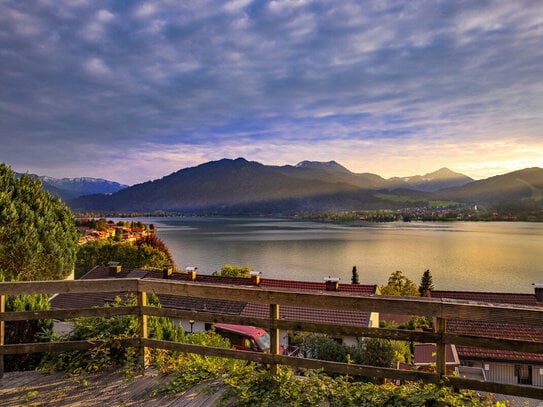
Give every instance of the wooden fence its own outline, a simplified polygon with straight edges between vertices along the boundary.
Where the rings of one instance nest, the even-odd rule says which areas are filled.
[[[391,297],[348,295],[332,292],[311,293],[307,292],[291,292],[246,286],[232,286],[191,282],[181,282],[148,279],[101,279],[95,280],[20,282],[0,283],[0,378],[3,373],[3,355],[90,349],[101,344],[95,341],[80,341],[24,344],[4,344],[4,321],[52,319],[61,320],[86,316],[136,315],[140,320],[139,337],[119,340],[126,346],[138,347],[144,367],[148,348],[157,348],[247,360],[270,365],[273,372],[278,364],[300,368],[321,369],[336,373],[439,384],[465,389],[543,399],[543,387],[538,387],[481,381],[446,375],[445,362],[445,345],[449,344],[543,354],[543,343],[526,341],[454,334],[446,332],[446,320],[450,318],[482,321],[511,322],[535,326],[543,326],[543,308],[489,304],[476,304],[450,300],[412,297]],[[345,336],[382,338],[436,344],[436,372],[409,371],[333,362],[287,356],[279,354],[279,330],[315,332]],[[259,326],[269,330],[272,340],[271,353],[251,352],[158,340],[148,338],[147,327],[147,316],[159,316],[212,323],[219,322]],[[323,309],[352,310],[408,315],[419,315],[435,318],[435,332],[426,332],[392,329],[346,326],[279,319],[279,307],[285,305]],[[136,306],[17,312],[4,312],[5,295],[72,293],[99,293],[134,292],[139,300]],[[269,305],[269,318],[250,318],[233,315],[152,307],[147,305],[147,293],[176,295],[193,297],[251,302]]]

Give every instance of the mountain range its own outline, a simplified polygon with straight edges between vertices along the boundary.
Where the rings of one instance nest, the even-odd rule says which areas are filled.
[[[446,200],[450,202],[490,205],[504,201],[530,198],[540,201],[543,197],[543,168],[531,168],[477,181],[445,168],[421,176],[385,178],[369,173],[354,173],[334,161],[326,162],[303,161],[295,166],[271,166],[240,158],[214,161],[183,169],[157,180],[131,186],[106,195],[96,194],[67,200],[68,205],[76,211],[121,212],[169,212],[203,214],[288,214],[327,211],[375,209],[392,209],[405,207],[428,206],[430,202]]]
[[[41,176],[33,174],[29,174],[30,176],[42,179],[43,188],[52,194],[57,196],[63,200],[73,199],[81,196],[95,194],[111,194],[128,187],[128,185],[124,185],[119,183],[99,178],[82,177],[74,178],[55,178],[47,176]],[[15,172],[16,176],[21,176],[22,174]]]

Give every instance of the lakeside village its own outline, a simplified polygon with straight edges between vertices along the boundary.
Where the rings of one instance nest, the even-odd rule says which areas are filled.
[[[120,221],[116,223],[114,221],[103,218],[98,219],[86,218],[80,218],[76,220],[76,228],[80,234],[79,245],[81,245],[96,240],[110,239],[114,242],[135,243],[140,239],[150,235],[156,230],[153,224],[148,225],[138,221]]]
[[[340,211],[321,211],[309,213],[285,214],[267,214],[271,217],[281,217],[326,222],[336,222],[355,226],[361,223],[408,222],[449,222],[460,221],[465,222],[494,221],[517,222],[543,222],[543,209],[538,201],[531,200],[526,200],[518,202],[505,202],[489,207],[481,206],[475,203],[463,204],[451,201],[412,202],[404,207],[396,209],[383,209]],[[155,211],[153,212],[112,213],[103,213],[95,214],[91,212],[82,213],[79,215],[87,217],[79,219],[82,226],[92,221],[92,217],[100,216],[123,217],[135,217],[206,216],[214,217],[217,213],[191,213]],[[128,226],[135,222],[124,222],[126,225],[117,225],[118,230],[123,228],[123,232],[129,231]],[[106,222],[112,227],[111,223],[102,218],[98,222]],[[133,231],[136,240],[139,232]],[[147,231],[152,231],[152,224]],[[105,238],[102,236],[93,238]],[[242,216],[247,215],[240,212]]]

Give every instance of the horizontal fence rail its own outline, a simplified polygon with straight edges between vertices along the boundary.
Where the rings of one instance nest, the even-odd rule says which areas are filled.
[[[143,367],[150,348],[156,348],[246,360],[270,365],[273,370],[278,364],[307,369],[319,369],[342,374],[368,376],[397,380],[420,381],[427,383],[441,383],[459,388],[543,399],[543,388],[481,381],[446,375],[445,362],[445,345],[450,344],[543,354],[543,343],[469,335],[461,335],[446,332],[446,320],[450,318],[482,321],[519,323],[531,326],[543,326],[543,308],[508,305],[476,303],[452,300],[412,297],[394,297],[347,295],[325,291],[317,293],[292,291],[245,286],[234,286],[189,282],[131,279],[101,279],[95,280],[20,282],[0,283],[0,378],[3,373],[3,355],[82,350],[104,345],[104,341],[80,341],[5,345],[4,330],[5,321],[52,319],[62,320],[80,317],[111,317],[121,315],[136,315],[140,321],[140,334],[138,338],[117,339],[125,346],[139,347]],[[278,330],[314,332],[357,337],[368,337],[436,344],[436,372],[408,371],[279,355]],[[211,323],[228,323],[259,326],[270,331],[273,346],[269,354],[151,339],[147,337],[147,316],[158,316]],[[393,314],[425,316],[435,318],[436,332],[350,326],[279,319],[279,307],[285,305],[321,309],[352,310]],[[135,306],[89,308],[18,312],[4,312],[5,295],[29,294],[103,293],[134,293],[139,303]],[[147,293],[260,303],[270,305],[270,318],[253,318],[236,315],[164,308],[147,306]]]

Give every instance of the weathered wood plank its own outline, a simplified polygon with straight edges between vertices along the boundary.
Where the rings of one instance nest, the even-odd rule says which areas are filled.
[[[147,296],[146,292],[142,291],[138,291],[137,296],[138,307],[140,312],[139,317],[139,338],[143,340],[148,339],[148,332],[147,315],[143,312],[143,308],[147,306]],[[141,371],[143,375],[146,369],[149,359],[148,348],[142,343],[140,346],[140,357]]]
[[[5,342],[5,324],[4,320],[0,320],[0,349],[4,346]],[[6,301],[5,295],[0,295],[0,317],[2,317],[5,313],[5,299]],[[1,355],[0,356],[0,380],[3,376],[4,372],[4,358],[3,354]]]
[[[279,320],[276,325],[283,330],[289,330],[305,332],[315,332],[324,333],[332,335],[339,335],[359,337],[368,337],[397,340],[421,342],[424,343],[435,343],[441,341],[441,336],[433,332],[403,330],[399,329],[381,328],[371,328],[355,326],[347,326],[297,321],[289,321]]]
[[[299,368],[314,369],[323,369],[326,371],[350,375],[355,375],[375,377],[385,377],[393,379],[397,379],[417,381],[423,380],[429,383],[439,383],[439,376],[433,373],[414,371],[402,371],[395,369],[381,368],[370,366],[325,361],[314,359],[300,358],[282,355],[277,355],[224,348],[220,348],[167,341],[162,341],[147,339],[143,343],[149,347],[177,351],[202,354],[206,356],[222,357],[240,359],[265,364],[281,364]]]
[[[161,316],[185,320],[197,320],[202,322],[215,323],[221,323],[240,324],[258,326],[264,328],[269,328],[270,322],[268,318],[257,318],[247,317],[231,314],[224,314],[196,311],[180,310],[168,308],[160,308],[147,306],[143,308],[143,312],[150,316]]]
[[[415,297],[411,298],[401,297],[389,297],[353,295],[348,296],[333,292],[323,291],[318,293],[300,292],[295,292],[277,289],[273,290],[246,286],[230,286],[218,284],[212,284],[193,282],[178,282],[155,280],[139,280],[140,290],[157,294],[164,294],[230,300],[234,298],[238,301],[257,302],[255,303],[300,306],[312,308],[369,311],[377,311],[402,314],[417,315],[440,316],[442,312],[441,307],[441,301],[437,299]]]
[[[445,333],[443,336],[443,342],[458,345],[478,347],[493,349],[507,350],[530,353],[536,353],[543,354],[543,342],[535,342],[509,339],[475,336],[453,334],[449,333]]]
[[[456,319],[473,320],[522,324],[537,326],[543,325],[543,307],[532,307],[517,305],[512,305],[481,303],[468,302],[458,300],[442,299],[442,312],[441,317],[448,319]]]
[[[444,376],[446,373],[446,346],[441,340],[436,343],[436,371],[440,376]],[[436,333],[442,336],[446,329],[446,320],[443,318],[436,318]]]
[[[44,352],[58,352],[80,350],[85,350],[105,345],[110,342],[103,340],[84,340],[82,341],[56,342],[26,343],[24,344],[10,344],[0,347],[0,355],[15,354],[37,353]],[[139,347],[141,343],[140,338],[127,338],[116,340],[127,347]]]
[[[110,317],[122,315],[139,315],[140,311],[140,308],[136,306],[128,306],[124,307],[102,307],[54,310],[28,311],[21,311],[0,313],[0,321],[14,321],[31,320],[54,319],[62,320],[80,317]]]
[[[186,396],[182,394],[176,395],[166,394],[152,397],[153,392],[174,378],[170,376],[165,376],[154,370],[148,369],[145,376],[137,375],[128,379],[124,374],[124,369],[112,369],[91,373],[87,373],[72,377],[68,377],[63,372],[48,374],[37,372],[10,372],[6,374],[0,385],[0,406],[5,407],[38,406],[76,406],[95,407],[114,406],[137,407],[160,407],[189,406],[188,401],[195,401],[194,406],[211,406],[218,405],[216,396],[222,393],[227,387],[218,388],[213,394],[205,393],[203,387],[213,385],[213,383],[204,383],[198,388],[194,389]]]
[[[9,295],[34,294],[78,293],[115,292],[134,291],[138,291],[138,279],[111,279],[77,280],[61,280],[39,281],[11,282],[0,282],[0,294]]]

